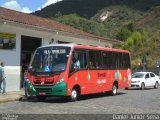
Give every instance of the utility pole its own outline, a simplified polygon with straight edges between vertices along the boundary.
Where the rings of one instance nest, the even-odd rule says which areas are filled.
[[[146,63],[147,65],[146,60],[146,56],[144,55],[142,59],[143,71],[144,73],[146,70]]]

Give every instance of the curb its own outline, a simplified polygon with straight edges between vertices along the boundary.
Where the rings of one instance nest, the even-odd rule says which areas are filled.
[[[21,97],[17,97],[13,98],[9,98],[0,100],[0,103],[3,103],[15,101],[19,101]]]
[[[24,90],[20,90],[20,91],[6,92],[8,93],[3,95],[4,94],[0,94],[0,104],[10,102],[16,101],[25,102],[31,99],[34,99],[36,97],[31,97],[31,96],[27,98],[25,96]]]
[[[23,95],[23,91],[21,92],[8,92],[7,94],[1,95],[0,96],[0,104],[3,103],[15,101],[20,101],[22,99]]]
[[[8,98],[4,99],[0,99],[0,104],[3,103],[11,102],[16,101],[24,102],[29,100],[34,98],[31,98],[33,97],[27,98],[23,95],[18,96],[20,97]]]

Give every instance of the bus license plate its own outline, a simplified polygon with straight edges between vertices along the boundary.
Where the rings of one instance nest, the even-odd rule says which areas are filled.
[[[44,92],[39,92],[39,95],[46,95],[46,93]]]

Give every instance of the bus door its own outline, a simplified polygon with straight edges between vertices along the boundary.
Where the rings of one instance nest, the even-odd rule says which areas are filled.
[[[90,77],[88,69],[88,59],[87,54],[88,56],[87,52],[88,52],[87,50],[79,49],[75,49],[72,54],[72,56],[70,68],[70,75],[69,80],[72,85],[71,84],[72,88],[74,85],[79,85],[81,89],[81,94],[86,94],[91,93],[91,92],[93,88],[93,87],[90,81]]]

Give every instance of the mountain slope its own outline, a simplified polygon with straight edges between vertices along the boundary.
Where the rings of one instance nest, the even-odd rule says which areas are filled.
[[[143,28],[150,33],[155,32],[160,30],[160,6],[156,6],[158,7],[155,7],[151,9],[140,19],[135,23],[135,26],[138,28]]]
[[[132,61],[132,67],[138,67],[136,63],[141,63],[141,59],[143,56],[147,56],[147,64],[149,68],[154,68],[156,65],[156,60],[160,58],[160,44],[159,46],[160,40],[160,0],[65,0],[49,6],[39,11],[37,11],[33,14],[44,17],[56,20],[60,22],[71,26],[90,33],[101,36],[121,40],[125,42],[123,46],[118,46],[122,49],[128,49],[131,51]]]
[[[134,9],[146,11],[155,6],[159,6],[160,5],[160,1],[158,0],[64,0],[62,1],[51,5],[46,7],[39,11],[37,11],[33,14],[40,16],[45,17],[51,18],[49,17],[54,17],[58,14],[61,13],[61,15],[66,15],[75,13],[76,14],[82,17],[88,18],[88,19],[92,17],[100,10],[109,6],[116,5],[125,5],[131,8],[135,8]]]
[[[160,6],[160,1],[158,0],[64,0],[62,1],[51,5],[39,11],[37,11],[33,14],[44,17],[51,18],[63,23],[85,31],[94,34],[101,36],[107,37],[114,38],[115,33],[121,28],[126,25],[133,24],[139,20],[139,19],[143,19],[143,16],[153,7]],[[107,17],[106,19],[102,21],[101,18],[104,13]],[[104,15],[103,18],[105,17]]]

